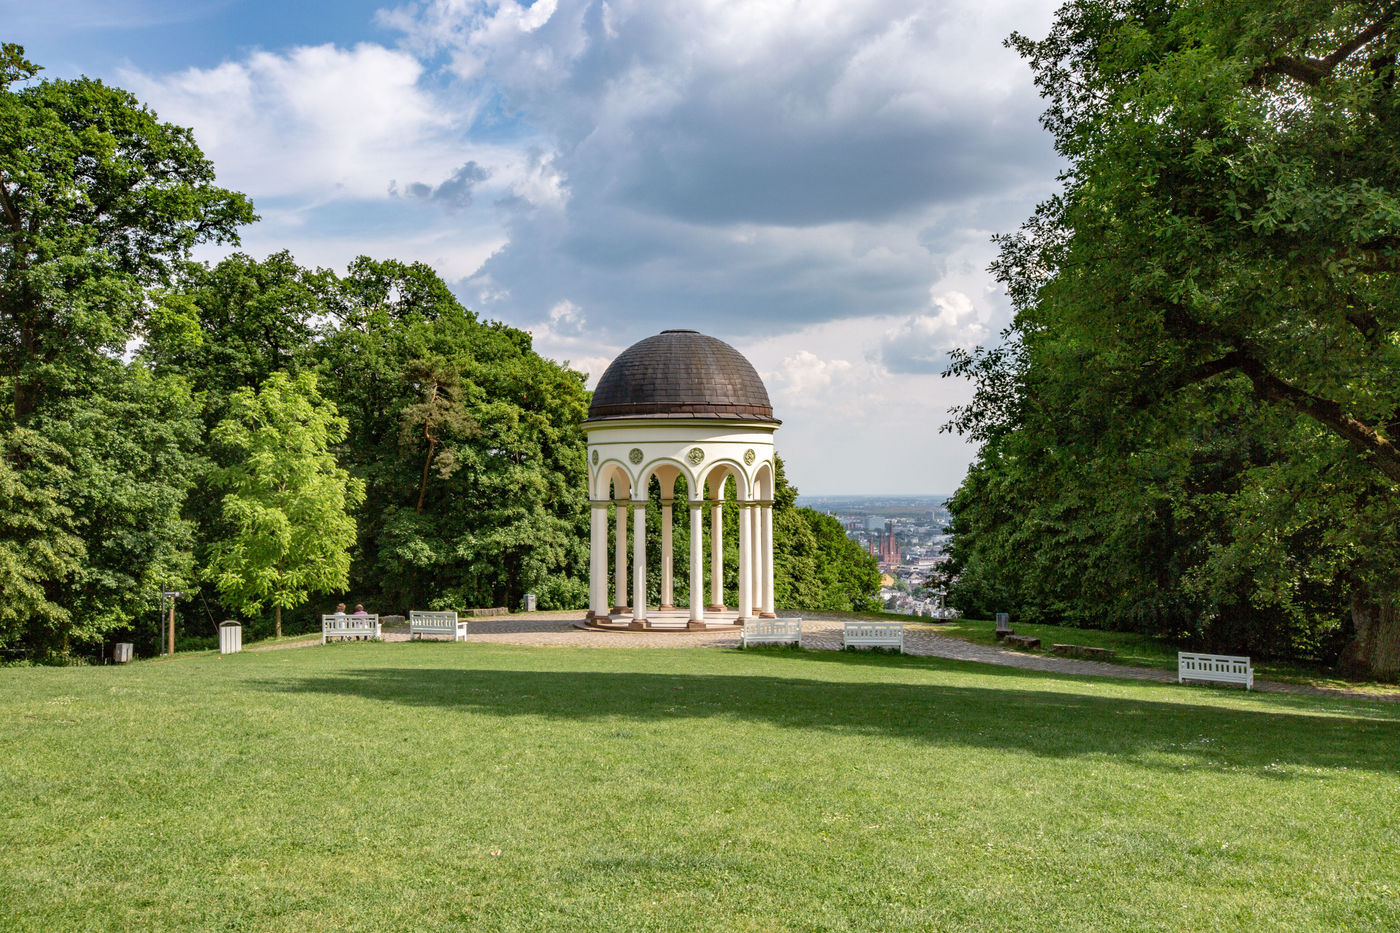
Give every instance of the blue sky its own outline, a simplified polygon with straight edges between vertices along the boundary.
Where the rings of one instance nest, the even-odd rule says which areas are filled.
[[[943,493],[955,489],[973,452],[959,438],[938,432],[949,406],[966,401],[971,387],[939,376],[950,348],[992,341],[1009,320],[1006,300],[987,272],[993,233],[1012,231],[1054,187],[1056,167],[1027,67],[1000,43],[1013,30],[1043,35],[1055,5],[1044,0],[683,0],[412,0],[408,2],[16,2],[0,0],[0,40],[19,42],[53,77],[86,74],[126,87],[170,122],[191,126],[225,184],[250,194],[263,218],[243,235],[243,250],[258,256],[287,247],[305,264],[341,268],[358,254],[429,262],[479,314],[530,330],[540,351],[597,376],[619,350],[666,327],[694,327],[744,351],[763,376],[784,425],[777,437],[790,476],[804,493]]]

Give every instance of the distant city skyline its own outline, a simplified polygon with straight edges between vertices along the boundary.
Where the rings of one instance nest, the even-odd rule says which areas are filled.
[[[1012,30],[1044,35],[1056,1],[896,0],[752,0],[742,3],[657,4],[638,0],[410,0],[404,3],[128,0],[124,2],[0,0],[7,41],[21,43],[46,77],[89,75],[128,89],[166,120],[191,127],[224,184],[251,195],[263,219],[244,232],[243,249],[258,258],[285,247],[303,264],[341,269],[358,254],[428,262],[479,315],[531,331],[539,352],[588,372],[590,387],[620,350],[667,327],[692,327],[736,346],[763,376],[783,426],[776,439],[794,485],[815,495],[847,490],[956,489],[975,450],[960,437],[939,432],[950,406],[968,401],[970,386],[941,376],[950,349],[995,341],[1009,320],[1008,302],[987,271],[994,233],[1013,231],[1055,187],[1059,162],[1037,120],[1041,110],[1028,67],[1001,43]]]

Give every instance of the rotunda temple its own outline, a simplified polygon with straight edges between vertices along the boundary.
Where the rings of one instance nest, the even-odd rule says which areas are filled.
[[[773,543],[774,433],[779,425],[762,381],[747,359],[725,342],[692,330],[667,330],[632,345],[614,360],[599,380],[586,421],[591,513],[589,622],[601,627],[702,629],[714,625],[739,624],[753,617],[773,617]],[[675,607],[674,514],[680,482],[689,525],[688,609]],[[648,606],[647,522],[653,480],[660,486],[660,555],[656,605]],[[735,606],[725,605],[724,503],[729,489],[736,510],[738,558]],[[615,524],[609,548],[609,511]]]

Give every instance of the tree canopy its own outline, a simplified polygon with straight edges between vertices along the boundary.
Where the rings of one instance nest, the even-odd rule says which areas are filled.
[[[996,270],[1016,309],[1006,345],[957,358],[951,371],[978,379],[977,397],[952,422],[984,445],[954,501],[956,597],[968,604],[1000,604],[1032,616],[1155,630],[1216,645],[1333,658],[1345,634],[1353,663],[1375,671],[1400,670],[1400,637],[1395,610],[1400,461],[1393,441],[1400,426],[1400,316],[1396,275],[1400,246],[1400,98],[1396,95],[1397,7],[1388,3],[1239,4],[1076,0],[1061,8],[1050,34],[1039,42],[1017,34],[1009,42],[1029,60],[1048,106],[1043,120],[1066,164],[1062,193],[1042,204],[1018,234],[1004,239]]]

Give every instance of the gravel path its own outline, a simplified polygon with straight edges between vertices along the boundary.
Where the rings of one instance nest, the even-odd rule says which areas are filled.
[[[532,646],[606,647],[618,648],[738,647],[739,629],[729,627],[697,632],[681,631],[650,632],[602,631],[582,628],[583,611],[471,618],[466,640]],[[1029,654],[997,646],[979,644],[938,634],[930,627],[915,623],[905,629],[905,652],[912,655],[936,657],[1082,676],[1111,677],[1166,683],[1177,681],[1173,671]],[[803,617],[802,647],[814,650],[841,650],[842,616],[829,614]],[[1400,702],[1400,689],[1389,693],[1369,693],[1255,679],[1254,689],[1258,691]],[[409,641],[407,625],[383,629],[385,642]],[[275,650],[319,645],[319,636],[304,640],[248,650]]]

